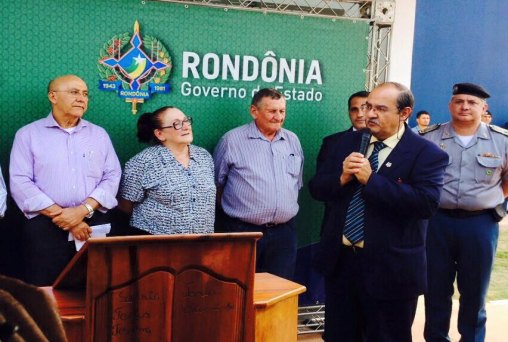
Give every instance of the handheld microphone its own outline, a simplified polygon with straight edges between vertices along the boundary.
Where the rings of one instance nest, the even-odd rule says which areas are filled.
[[[372,133],[368,130],[364,130],[362,133],[362,135],[360,145],[358,152],[364,155],[365,156],[367,152],[367,151],[370,141]]]

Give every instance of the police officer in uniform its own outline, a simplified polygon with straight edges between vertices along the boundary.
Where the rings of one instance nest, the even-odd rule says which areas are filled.
[[[449,155],[449,163],[445,172],[444,186],[441,196],[438,213],[430,220],[427,239],[428,275],[428,292],[425,296],[426,321],[424,334],[426,341],[450,341],[448,334],[452,307],[453,284],[456,277],[460,299],[460,305],[458,319],[458,329],[463,342],[484,341],[486,332],[485,326],[486,320],[485,301],[497,245],[499,230],[498,222],[506,213],[503,204],[508,194],[508,131],[498,127],[481,123],[481,115],[489,108],[485,100],[491,96],[483,87],[469,83],[460,83],[453,86],[453,94],[449,103],[451,121],[444,124],[431,126],[422,133],[423,137],[434,142]]]

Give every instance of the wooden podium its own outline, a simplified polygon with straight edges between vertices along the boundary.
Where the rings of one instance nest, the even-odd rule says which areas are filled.
[[[261,237],[261,233],[244,233],[238,234],[183,235],[165,236],[134,236],[91,239],[71,261],[55,282],[52,288],[46,288],[55,298],[64,322],[69,341],[254,341],[255,310],[253,300],[256,240]],[[85,311],[83,316],[83,299],[85,304]]]

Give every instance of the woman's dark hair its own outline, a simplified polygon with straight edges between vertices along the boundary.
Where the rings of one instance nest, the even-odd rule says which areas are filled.
[[[154,134],[154,130],[161,127],[162,123],[161,116],[167,109],[174,108],[173,106],[165,106],[160,108],[153,112],[148,112],[141,115],[138,120],[137,125],[137,137],[140,142],[147,143],[160,144],[160,142]]]

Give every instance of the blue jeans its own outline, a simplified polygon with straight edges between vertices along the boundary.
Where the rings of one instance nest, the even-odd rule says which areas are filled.
[[[256,247],[256,272],[266,272],[288,279],[293,279],[296,261],[297,247],[297,238],[296,227],[294,218],[285,223],[270,227],[263,225],[256,225],[244,222],[235,218],[227,217],[224,223],[224,229],[228,232],[259,232],[263,233],[262,238],[258,240]]]
[[[450,341],[448,335],[452,307],[453,283],[456,276],[458,289],[460,294],[458,320],[458,328],[462,342],[484,342],[486,331],[485,327],[486,317],[485,302],[496,250],[499,231],[497,223],[489,211],[480,215],[468,217],[453,217],[439,210],[429,223],[427,239],[428,275],[428,291],[425,295],[426,320],[424,334],[426,341]]]

